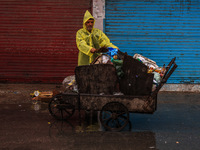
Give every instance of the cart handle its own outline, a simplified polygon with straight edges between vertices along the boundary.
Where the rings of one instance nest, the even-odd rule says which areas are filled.
[[[166,71],[163,77],[164,80],[165,78],[165,77],[167,74],[172,65],[175,63],[176,57],[174,57],[170,62],[166,68]]]

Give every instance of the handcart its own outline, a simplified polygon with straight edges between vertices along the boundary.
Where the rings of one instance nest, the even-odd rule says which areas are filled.
[[[124,73],[122,78],[117,77],[116,68],[111,64],[98,64],[82,66],[75,67],[75,74],[76,82],[78,86],[78,93],[68,93],[64,92],[54,96],[49,103],[49,111],[51,115],[57,119],[68,119],[74,114],[75,110],[83,110],[87,110],[100,111],[99,119],[102,125],[106,130],[115,131],[119,131],[126,127],[129,122],[129,113],[149,113],[151,114],[155,112],[157,108],[157,95],[159,91],[177,67],[174,57],[166,67],[166,71],[161,80],[161,81],[154,90],[152,90],[153,80],[153,73],[147,73],[147,66],[143,64],[129,55],[125,54],[123,60],[123,64],[122,69]]]

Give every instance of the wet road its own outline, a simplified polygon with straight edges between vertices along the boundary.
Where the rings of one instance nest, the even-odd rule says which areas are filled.
[[[57,121],[48,114],[47,104],[43,103],[33,104],[0,104],[0,149],[5,150],[42,150],[46,149],[57,150],[57,149],[62,150],[75,149],[79,150],[83,149],[92,150],[102,150],[112,149],[116,150],[120,149],[131,150],[133,149],[138,150],[146,150],[150,149],[163,150],[199,150],[200,145],[199,140],[200,142],[200,94],[196,93],[162,93],[158,95],[158,110],[153,114],[131,114],[130,119],[132,126],[131,132],[128,127],[122,132],[106,132],[101,129],[98,124],[93,124],[87,127],[79,126],[80,124],[77,111],[75,114],[68,122]]]

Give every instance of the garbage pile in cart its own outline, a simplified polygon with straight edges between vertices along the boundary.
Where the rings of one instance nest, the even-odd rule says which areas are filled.
[[[127,55],[127,53],[124,53],[114,48],[110,48],[101,47],[98,52],[103,52],[91,63],[94,64],[111,64],[115,66],[117,75],[119,79],[125,78],[124,73],[123,67],[123,63],[124,55]],[[165,65],[164,65],[161,67],[158,66],[155,61],[152,60],[141,55],[136,53],[134,56],[130,56],[132,57],[132,59],[136,60],[147,67],[147,73],[149,74],[153,74],[153,78],[152,91],[157,87],[166,71]],[[75,75],[73,75],[65,78],[62,83],[64,87],[66,92],[78,92],[78,90],[76,82]],[[135,67],[139,67],[141,66],[137,66]]]
[[[117,76],[120,81],[120,83],[121,89],[117,90],[119,91],[112,94],[117,95],[133,95],[137,94],[142,95],[147,95],[150,93],[147,91],[154,91],[159,84],[166,70],[165,65],[163,67],[159,67],[156,63],[156,62],[139,54],[135,54],[134,56],[130,56],[114,48],[107,48],[103,47],[98,50],[98,57],[93,61],[91,65],[96,64],[110,64],[114,66],[115,67]],[[71,75],[73,76],[68,76],[63,80],[62,84],[64,93],[78,93],[78,88],[75,75]],[[37,101],[42,101],[47,102],[55,95],[59,93],[58,91],[46,91],[42,92],[38,91],[34,91],[34,93],[31,93],[32,100]],[[125,63],[124,59],[126,55],[126,61]],[[130,66],[133,69],[129,70]],[[134,70],[137,70],[137,71],[133,73]],[[138,72],[138,67],[140,69]],[[151,74],[153,76],[148,76]],[[134,78],[130,76],[135,76]],[[140,72],[144,72],[145,73],[140,73]],[[142,93],[141,90],[144,90]],[[101,94],[105,94],[103,93],[98,93]],[[146,68],[143,67],[145,66]],[[152,82],[150,81],[153,80]]]

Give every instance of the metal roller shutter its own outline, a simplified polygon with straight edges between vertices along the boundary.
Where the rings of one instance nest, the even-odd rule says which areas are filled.
[[[156,61],[159,66],[161,66],[168,63],[173,57],[177,57],[176,63],[178,64],[178,68],[169,79],[168,83],[200,83],[200,10],[200,1],[198,0],[151,0],[106,0],[106,8],[105,31],[108,36],[114,44],[118,46],[122,51],[127,52],[131,55],[138,53],[155,61]]]
[[[87,9],[91,9],[91,0],[16,0],[1,0],[0,3],[0,82],[5,82],[12,83],[16,82],[25,83],[60,83],[66,76],[74,74],[74,70],[77,64],[77,60],[78,50],[75,43],[76,31],[82,27],[83,16],[86,10]]]

